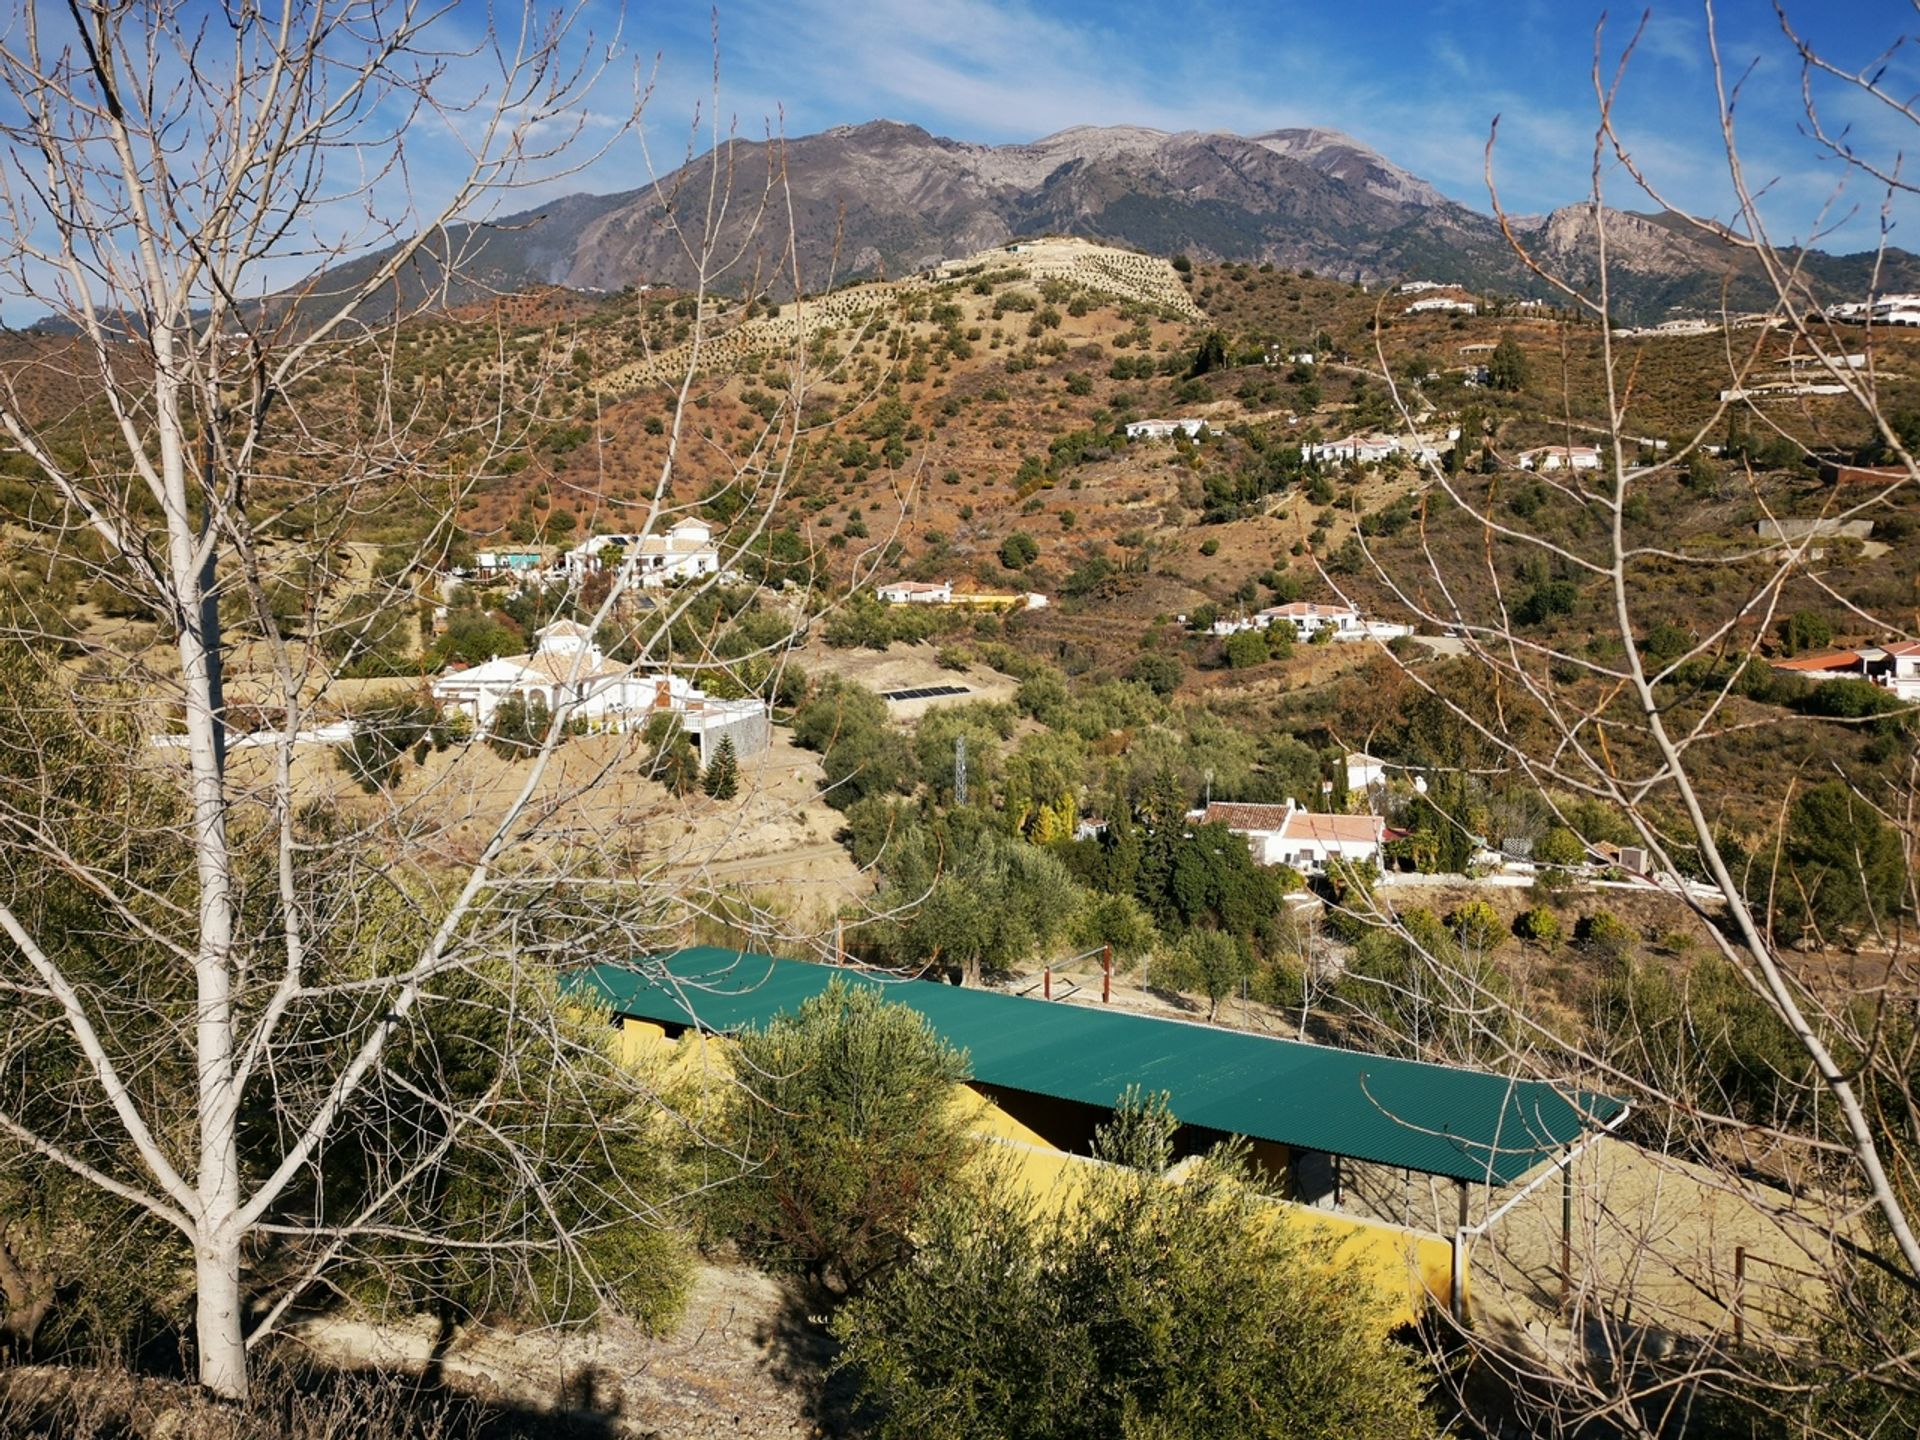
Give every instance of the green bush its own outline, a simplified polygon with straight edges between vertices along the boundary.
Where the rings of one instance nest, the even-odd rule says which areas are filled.
[[[876,1409],[878,1440],[1107,1440],[1125,1435],[1170,1440],[1314,1436],[1361,1440],[1417,1440],[1434,1432],[1423,1398],[1431,1377],[1419,1355],[1387,1338],[1380,1299],[1362,1267],[1334,1264],[1331,1243],[1274,1220],[1254,1184],[1243,1147],[1218,1148],[1175,1183],[1164,1181],[1177,1125],[1163,1103],[1145,1106],[1131,1094],[1095,1144],[1107,1166],[1091,1172],[1085,1206],[1042,1210],[1012,1180],[953,1195],[929,1210],[915,1264],[895,1270],[843,1312],[834,1326],[864,1399]]]
[[[756,1265],[802,1276],[819,1294],[850,1294],[907,1258],[917,1221],[957,1180],[973,1148],[954,1091],[969,1075],[966,1056],[942,1040],[918,1011],[887,1002],[879,986],[836,978],[795,1012],[739,1034],[731,1055],[736,1078],[722,1121],[730,1149],[744,1161],[739,1174],[714,1192],[712,1219]]]
[[[1558,943],[1562,934],[1561,922],[1553,909],[1545,905],[1540,905],[1521,913],[1516,919],[1513,930],[1520,938],[1550,949]]]
[[[1573,831],[1563,826],[1552,826],[1536,847],[1533,859],[1544,865],[1564,867],[1581,863],[1586,857],[1586,846]]]
[[[1599,910],[1578,920],[1575,929],[1575,941],[1593,953],[1610,960],[1619,960],[1631,954],[1639,938],[1633,927],[1609,911]]]

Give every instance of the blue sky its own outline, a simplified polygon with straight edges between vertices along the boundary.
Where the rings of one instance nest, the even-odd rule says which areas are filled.
[[[1474,209],[1490,209],[1482,165],[1490,123],[1502,117],[1494,170],[1507,208],[1527,215],[1583,199],[1591,183],[1596,106],[1591,77],[1600,7],[1591,0],[1199,0],[1176,6],[1126,0],[719,0],[720,123],[752,138],[777,128],[791,137],[883,116],[971,142],[1025,142],[1079,123],[1241,131],[1317,125],[1345,131]],[[632,189],[685,158],[695,113],[711,124],[715,17],[706,0],[576,0],[582,25],[618,48],[589,94],[578,145],[481,212],[503,216],[571,191]],[[1892,243],[1920,253],[1920,206],[1854,174],[1806,136],[1800,65],[1767,0],[1720,0],[1715,13],[1729,81],[1744,76],[1736,113],[1741,154],[1775,240],[1857,251],[1877,244],[1885,210]],[[357,139],[326,154],[329,203],[294,228],[247,288],[267,294],[339,254],[384,243],[383,225],[437,210],[479,126],[473,114],[414,114],[399,144],[381,129],[400,112],[373,111]],[[1702,0],[1670,0],[1649,13],[1621,92],[1617,123],[1636,161],[1674,204],[1727,221],[1734,217]],[[1793,20],[1828,59],[1847,69],[1880,66],[1895,98],[1920,96],[1920,42],[1899,43],[1920,21],[1905,0],[1786,0]],[[467,96],[500,82],[484,41],[489,18],[514,26],[528,13],[497,0],[447,0],[432,37],[445,46],[447,92]],[[1825,124],[1884,166],[1920,137],[1916,122],[1844,85],[1820,80],[1813,91]],[[177,89],[203,35],[219,45],[225,22],[211,0],[183,0],[159,89],[194,110],[193,91]],[[17,324],[46,313],[55,290],[44,268],[0,266],[0,319]],[[23,228],[45,244],[51,238],[35,204],[32,154],[15,148],[0,208],[12,197]],[[198,137],[203,115],[171,135],[172,169],[213,164]],[[1654,206],[1610,160],[1602,176],[1608,203],[1633,210]],[[1600,38],[1609,72],[1642,17],[1638,9],[1610,19]],[[655,82],[640,139],[617,129],[640,83]],[[56,6],[35,0],[52,44],[71,44],[70,24]],[[0,37],[18,43],[22,12],[0,21]],[[20,99],[0,89],[0,119],[15,119]],[[541,121],[542,138],[567,134],[566,125]]]
[[[1482,156],[1493,116],[1502,116],[1495,168],[1505,204],[1524,214],[1580,199],[1591,181],[1595,106],[1591,75],[1600,5],[1574,0],[1374,0],[1164,5],[1117,0],[1037,5],[1018,0],[721,0],[722,117],[757,135],[772,120],[792,136],[884,116],[965,140],[1027,141],[1074,124],[1143,124],[1166,129],[1256,130],[1313,124],[1344,130],[1473,208],[1489,209]],[[1799,239],[1828,226],[1827,249],[1865,248],[1876,242],[1884,193],[1856,180],[1835,200],[1840,167],[1804,136],[1799,64],[1766,0],[1725,0],[1715,9],[1722,51],[1731,69],[1748,73],[1735,114],[1750,179],[1769,188],[1767,211],[1780,239]],[[1701,3],[1679,0],[1653,8],[1623,88],[1618,119],[1635,157],[1676,201],[1726,219],[1732,209]],[[711,82],[708,7],[673,1],[625,10],[623,41],[631,59],[660,57],[659,86],[646,123],[657,164],[684,152],[687,119]],[[1910,6],[1890,0],[1789,1],[1790,17],[1829,57],[1849,68],[1867,66],[1920,22]],[[1912,123],[1833,84],[1816,91],[1825,119],[1885,161],[1917,139]],[[592,169],[586,189],[615,189],[645,182],[646,167],[624,146]],[[1920,56],[1912,42],[1896,51],[1887,79],[1902,98],[1920,92]],[[1641,17],[1638,9],[1614,13],[1602,36],[1610,68]],[[1894,242],[1920,251],[1920,207],[1899,206]],[[1609,200],[1626,208],[1651,208],[1615,167],[1605,177]]]

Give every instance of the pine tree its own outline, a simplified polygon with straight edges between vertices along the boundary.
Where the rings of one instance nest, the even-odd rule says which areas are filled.
[[[703,784],[706,793],[715,800],[724,801],[734,798],[738,791],[739,769],[734,745],[730,737],[722,737],[712,760],[705,772]]]

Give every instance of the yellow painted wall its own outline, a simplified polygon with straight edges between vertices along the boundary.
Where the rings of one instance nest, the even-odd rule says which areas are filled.
[[[1448,1305],[1451,1298],[1451,1246],[1449,1240],[1412,1229],[1276,1199],[1271,1203],[1276,1220],[1332,1244],[1335,1260],[1368,1272],[1392,1307],[1392,1324],[1413,1323],[1428,1304]],[[1055,1148],[1043,1135],[970,1087],[956,1086],[955,1103],[967,1108],[972,1132],[992,1145],[992,1157],[1009,1165],[1014,1176],[1041,1203],[1053,1208],[1081,1203],[1087,1184],[1100,1162]],[[695,1034],[669,1042],[661,1025],[626,1018],[620,1028],[620,1053],[623,1064],[641,1068],[661,1063],[683,1080],[724,1062],[715,1043]],[[1255,1145],[1255,1162],[1271,1175],[1286,1176],[1287,1147],[1263,1142]]]

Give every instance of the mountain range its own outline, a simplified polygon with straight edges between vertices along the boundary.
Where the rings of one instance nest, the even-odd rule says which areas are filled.
[[[901,275],[1033,234],[1073,234],[1163,255],[1276,264],[1370,285],[1411,277],[1547,298],[1553,293],[1516,254],[1495,219],[1443,196],[1434,186],[1349,137],[1328,129],[1282,129],[1255,135],[1081,126],[1027,144],[981,145],[940,137],[915,126],[880,120],[780,142],[736,142],[642,187],[614,194],[576,195],[453,237],[470,257],[453,299],[544,284],[605,291],[640,282],[684,287],[695,279],[684,232],[697,231],[718,194],[713,253],[728,262],[718,288],[786,293],[823,290],[848,280]],[[1608,211],[1615,318],[1647,321],[1679,311],[1764,308],[1769,298],[1760,268],[1737,245],[1672,217]],[[1546,268],[1582,286],[1594,283],[1594,209],[1588,203],[1511,221],[1515,234]],[[1855,299],[1873,283],[1875,256],[1808,253],[1804,269],[1816,288]],[[1920,260],[1898,250],[1880,258],[1880,289],[1920,288]]]

